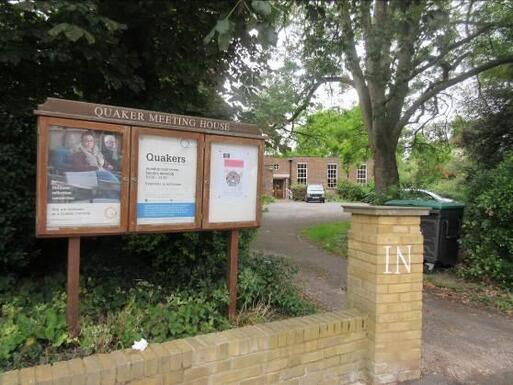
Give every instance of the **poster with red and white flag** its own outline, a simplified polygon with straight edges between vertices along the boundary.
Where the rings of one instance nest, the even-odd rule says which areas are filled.
[[[211,151],[209,207],[209,221],[213,223],[247,221],[254,221],[256,217],[257,184],[258,176],[258,146],[254,145],[218,143],[212,143]]]
[[[244,168],[244,160],[239,159],[223,158],[224,172],[224,179],[223,194],[227,196],[235,197],[239,196],[243,196],[243,192]],[[229,153],[224,155],[230,155]]]

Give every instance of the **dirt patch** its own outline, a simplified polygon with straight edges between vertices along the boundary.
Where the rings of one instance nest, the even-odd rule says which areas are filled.
[[[507,316],[513,319],[513,294],[492,285],[481,283],[468,282],[456,277],[452,271],[448,271],[436,272],[432,274],[426,274],[424,277],[424,288],[432,294],[451,302],[460,303],[477,308],[483,309],[493,313],[502,314]]]

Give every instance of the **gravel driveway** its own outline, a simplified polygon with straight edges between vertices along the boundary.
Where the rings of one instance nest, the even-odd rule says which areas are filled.
[[[467,306],[453,303],[425,293],[423,315],[423,380],[404,383],[414,385],[513,385],[513,320],[503,316]],[[300,230],[312,224],[350,220],[350,215],[344,213],[339,203],[312,203],[284,201],[279,201],[268,206],[268,212],[264,213],[262,226],[256,239],[253,244],[253,249],[285,256],[295,261],[300,270],[298,282],[307,296],[311,298],[326,310],[335,310],[344,306],[345,297],[346,263],[344,258],[328,254],[302,240],[298,235]]]

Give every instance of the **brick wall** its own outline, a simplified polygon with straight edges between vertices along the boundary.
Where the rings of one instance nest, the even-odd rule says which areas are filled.
[[[362,378],[365,365],[366,333],[366,318],[353,310],[321,314],[235,329],[217,333],[176,340],[161,344],[150,344],[145,351],[126,350],[105,354],[98,354],[83,358],[8,372],[0,375],[0,385],[114,385],[118,384],[141,385],[216,385],[303,384],[307,385],[350,384]]]
[[[354,306],[368,316],[368,341],[367,372],[372,384],[389,384],[419,378],[421,365],[422,303],[423,263],[423,239],[420,229],[420,215],[428,215],[429,211],[425,209],[361,206],[344,205],[344,210],[352,213],[351,229],[348,235],[348,306]]]
[[[263,178],[264,182],[264,194],[267,195],[272,196],[273,194],[273,172],[268,166],[264,166]]]
[[[325,158],[315,157],[294,157],[292,163],[292,172],[291,176],[292,184],[297,184],[297,165],[304,162],[307,166],[307,184],[322,184],[328,190],[327,175],[327,164],[337,164],[337,179],[338,181],[343,173],[340,169],[340,160],[336,157]]]
[[[421,359],[423,242],[420,230],[420,216],[429,214],[429,210],[421,208],[366,206],[356,204],[343,206],[345,211],[352,213],[351,228],[348,238],[347,303],[352,309],[291,319],[151,345],[143,352],[126,350],[8,372],[0,375],[0,385],[247,385],[279,384],[298,385],[342,385],[364,380],[373,385],[391,384],[420,377]]]
[[[374,180],[374,168],[373,170],[374,163],[372,159],[365,162],[367,171],[367,182],[375,181]],[[348,179],[354,183],[358,182],[357,181],[357,171],[358,167],[354,166],[353,166],[348,169],[350,170],[349,171],[348,176],[345,176],[344,179]]]
[[[337,183],[341,180],[348,179],[354,183],[357,183],[357,167],[351,166],[347,175],[345,168],[343,169],[339,158],[335,157],[297,157],[283,158],[266,156],[264,162],[265,167],[264,180],[265,187],[264,190],[266,195],[273,195],[273,187],[272,183],[273,177],[282,177],[286,174],[290,179],[292,184],[297,184],[297,163],[307,163],[307,184],[321,184],[327,189],[332,190],[328,188],[327,169],[328,164],[337,164]],[[367,182],[374,181],[373,168],[373,161],[369,160],[365,163],[367,166]]]

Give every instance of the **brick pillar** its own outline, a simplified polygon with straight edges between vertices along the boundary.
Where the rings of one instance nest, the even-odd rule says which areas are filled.
[[[357,308],[368,316],[368,346],[367,369],[371,384],[393,384],[399,381],[419,378],[421,366],[422,296],[423,262],[423,239],[420,229],[420,216],[430,213],[427,209],[399,207],[343,205],[344,211],[352,213],[351,228],[348,238],[348,267],[347,296],[349,306]]]

